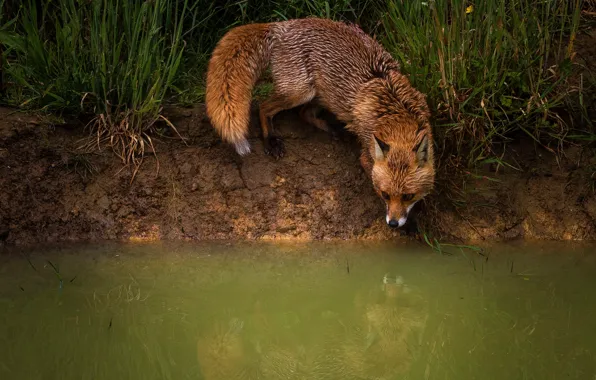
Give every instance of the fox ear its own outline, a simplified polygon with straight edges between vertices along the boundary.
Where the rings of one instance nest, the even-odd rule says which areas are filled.
[[[386,143],[379,139],[374,135],[373,134],[373,138],[375,147],[375,157],[374,155],[375,160],[379,161],[384,159],[387,154],[389,150],[389,146]]]
[[[425,135],[420,143],[418,144],[414,150],[416,153],[416,158],[419,164],[421,165],[425,164],[428,160],[428,147],[429,149],[428,137],[429,136]]]

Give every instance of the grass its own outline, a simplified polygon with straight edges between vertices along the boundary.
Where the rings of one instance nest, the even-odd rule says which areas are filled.
[[[161,113],[165,101],[185,105],[202,101],[204,94],[204,74],[208,57],[216,42],[229,28],[241,24],[313,16],[353,21],[378,38],[399,61],[415,86],[427,94],[437,120],[435,130],[444,152],[456,152],[467,166],[500,158],[499,147],[521,132],[553,152],[565,141],[592,141],[594,135],[586,106],[589,87],[595,83],[593,77],[574,82],[570,79],[574,71],[574,41],[579,29],[582,5],[588,13],[592,3],[579,0],[491,0],[481,1],[453,0],[405,1],[397,0],[276,0],[257,2],[242,0],[207,1],[167,0],[135,1],[113,0],[59,0],[51,2],[0,0],[0,41],[3,53],[0,62],[7,87],[1,99],[3,103],[52,112],[89,115],[91,121],[88,125],[91,138],[83,148],[110,146],[125,164],[134,165],[133,178],[147,151],[155,152],[156,124],[174,127]],[[264,84],[255,90],[255,98],[260,99],[270,91],[270,85]],[[564,113],[578,116],[569,122]]]
[[[456,150],[468,152],[469,165],[499,154],[493,150],[493,142],[507,140],[513,133],[521,131],[541,143],[546,144],[553,140],[561,140],[569,131],[570,126],[566,125],[557,110],[565,108],[570,92],[578,90],[566,85],[571,73],[571,59],[573,55],[573,43],[579,27],[581,1],[491,0],[473,3],[463,0],[435,0],[427,2],[390,2],[387,16],[384,20],[385,32],[385,44],[400,61],[415,86],[428,95],[439,120],[437,128],[444,139],[454,142]]]
[[[456,244],[446,243],[442,243],[436,238],[431,237],[428,233],[423,233],[422,237],[425,243],[434,251],[440,254],[449,255],[455,254],[448,249],[452,248],[458,250],[464,256],[464,250],[468,250],[485,257],[484,249],[478,246],[472,245]]]
[[[9,95],[12,102],[22,107],[29,106],[55,112],[93,114],[89,127],[93,140],[86,144],[96,143],[99,147],[107,145],[121,158],[124,164],[133,164],[137,170],[147,148],[154,148],[151,136],[152,127],[160,120],[167,122],[161,113],[163,101],[174,80],[184,52],[183,24],[187,3],[173,0],[154,0],[150,2],[111,0],[80,1],[76,0],[60,0],[56,2],[45,2],[41,7],[29,0],[18,12],[12,37],[2,39],[10,58],[4,66],[6,73],[16,85]]]
[[[76,152],[71,152],[65,160],[64,164],[67,169],[77,174],[81,179],[86,180],[91,177],[98,172],[98,168],[89,157],[89,154],[82,153]]]

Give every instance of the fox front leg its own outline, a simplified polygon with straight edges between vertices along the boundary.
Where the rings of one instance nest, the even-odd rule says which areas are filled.
[[[368,151],[364,149],[363,148],[360,158],[360,162],[362,167],[368,176],[371,177],[372,170],[373,166],[373,162]]]
[[[319,129],[330,134],[333,140],[337,141],[339,140],[339,136],[335,128],[330,125],[329,122],[320,117],[320,113],[324,110],[320,106],[312,102],[306,104],[301,107],[299,114],[300,118],[305,122],[309,124],[314,126]]]

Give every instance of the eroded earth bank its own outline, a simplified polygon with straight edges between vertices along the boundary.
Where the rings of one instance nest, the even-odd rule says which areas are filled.
[[[167,113],[187,142],[182,142],[176,135],[156,141],[159,172],[153,155],[149,153],[132,184],[130,168],[123,169],[121,161],[109,150],[83,155],[75,149],[88,134],[78,125],[52,125],[46,119],[0,108],[0,242],[7,245],[29,245],[49,242],[156,239],[174,240],[249,239],[402,239],[406,232],[389,230],[384,221],[384,207],[359,164],[359,148],[355,139],[344,133],[337,139],[301,123],[293,110],[280,114],[275,121],[286,141],[286,156],[277,162],[265,154],[254,124],[253,153],[241,160],[229,146],[222,143],[205,118],[202,105],[191,109],[172,109]],[[591,240],[596,237],[596,199],[592,187],[592,174],[596,158],[586,150],[567,147],[561,161],[535,143],[521,141],[510,146],[504,159],[522,170],[490,166],[472,174],[441,172],[436,192],[414,209],[419,230],[442,239],[464,241],[524,239]],[[409,236],[421,238],[412,227]],[[444,155],[441,162],[455,159]]]

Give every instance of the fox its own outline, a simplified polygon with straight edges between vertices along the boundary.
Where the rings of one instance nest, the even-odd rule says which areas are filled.
[[[356,24],[323,18],[309,17],[275,22],[246,24],[232,28],[226,32],[213,49],[207,68],[205,101],[206,115],[222,140],[232,145],[241,157],[252,152],[247,138],[253,89],[265,71],[270,69],[274,90],[259,106],[259,118],[265,154],[277,160],[285,155],[285,146],[282,137],[274,130],[273,117],[279,112],[300,107],[300,116],[303,121],[325,131],[331,131],[328,123],[318,116],[318,109],[323,108],[329,111],[344,125],[344,129],[355,135],[361,146],[360,164],[372,183],[373,189],[385,204],[387,225],[392,228],[404,227],[414,205],[428,195],[434,188],[435,175],[433,139],[429,108],[425,95],[413,87],[407,77],[400,72],[400,65],[374,38],[367,34]]]

